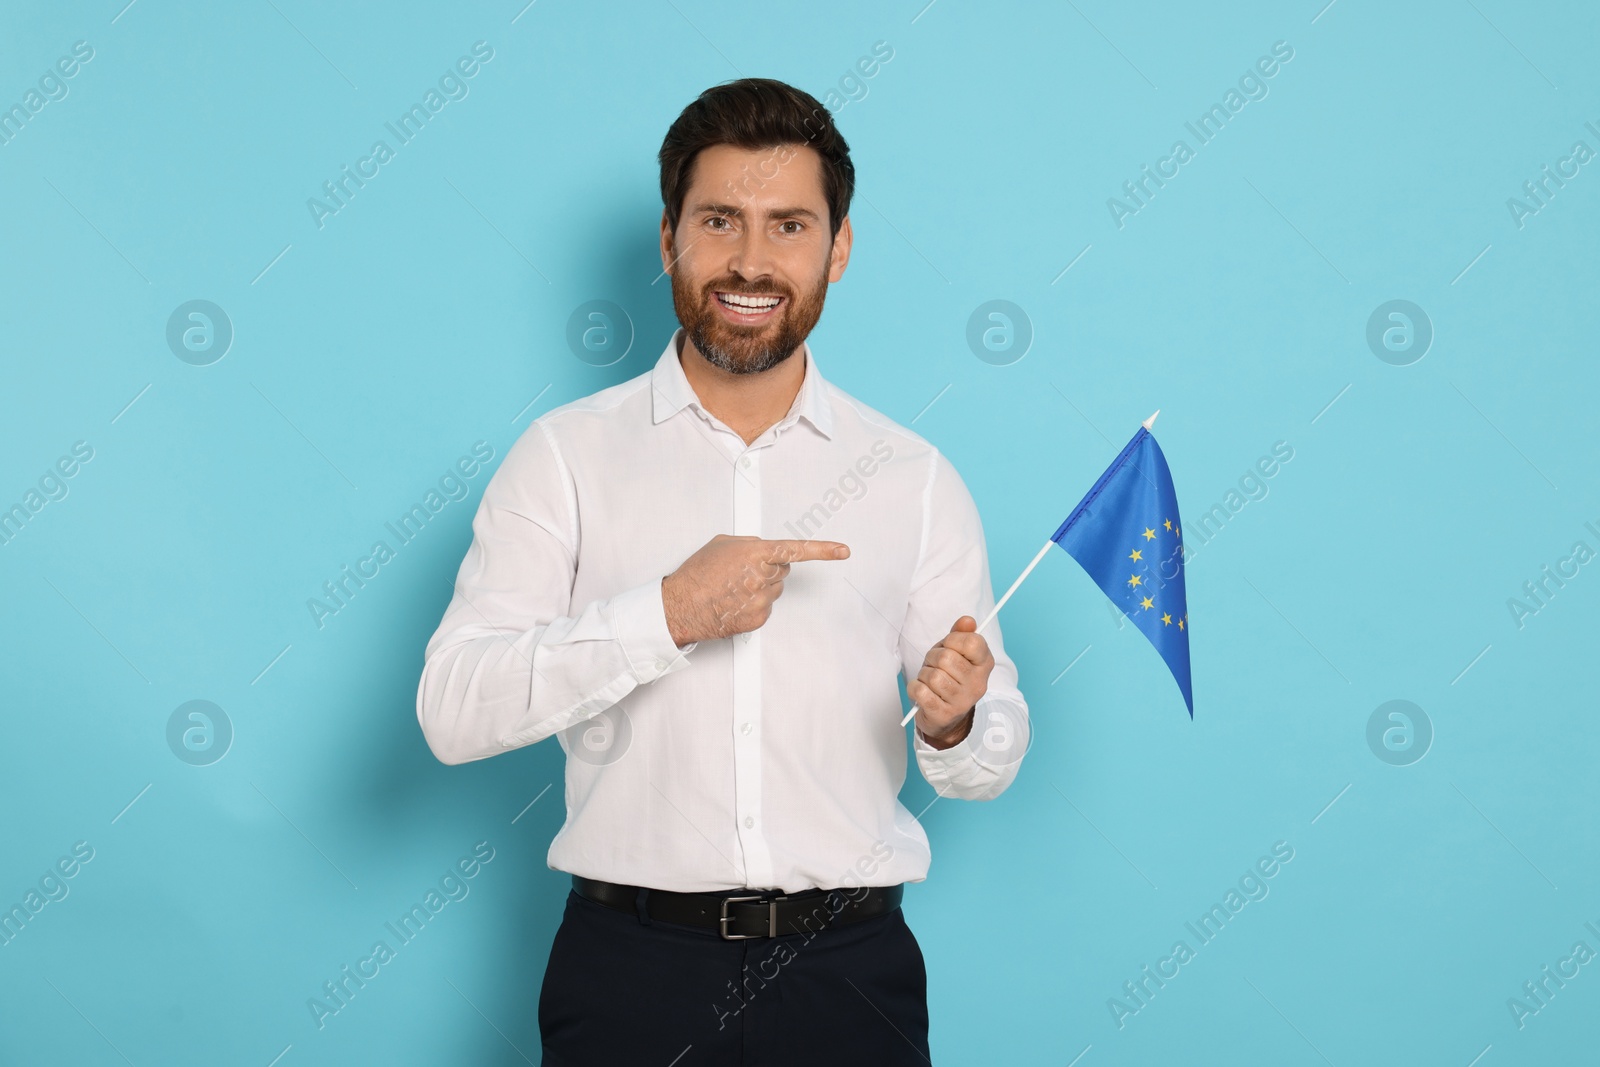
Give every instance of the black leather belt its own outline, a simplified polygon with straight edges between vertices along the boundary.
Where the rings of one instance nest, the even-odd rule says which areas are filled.
[[[850,923],[886,914],[901,905],[903,884],[824,890],[820,888],[785,894],[780,890],[735,890],[724,892],[681,892],[647,889],[643,908],[652,919],[715,930],[725,940],[775,937],[795,933],[812,934],[831,925]],[[588,900],[631,914],[638,914],[641,887],[596,880],[573,875],[573,890]]]

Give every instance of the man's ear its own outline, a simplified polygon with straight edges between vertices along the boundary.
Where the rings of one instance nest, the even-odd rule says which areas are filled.
[[[852,242],[852,232],[850,218],[847,214],[842,221],[839,231],[834,237],[830,252],[828,279],[830,283],[840,281],[848,263]]]
[[[661,233],[660,248],[664,273],[671,274],[674,260],[674,234],[664,207],[661,222]]]

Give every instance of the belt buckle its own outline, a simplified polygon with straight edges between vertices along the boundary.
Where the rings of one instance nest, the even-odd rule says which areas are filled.
[[[777,936],[776,903],[787,898],[786,894],[770,898],[765,894],[729,896],[721,899],[718,928],[719,935],[725,940],[738,940]],[[733,934],[728,932],[728,927],[734,916],[729,914],[729,904],[742,902],[765,902],[768,906],[768,934]]]

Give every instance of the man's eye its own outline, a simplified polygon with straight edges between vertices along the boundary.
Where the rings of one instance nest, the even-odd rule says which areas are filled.
[[[724,223],[728,222],[727,218],[720,216],[714,216],[708,220],[708,225],[712,225],[719,222]]]
[[[787,231],[791,233],[799,232],[799,229],[803,228],[802,224],[795,220],[786,220],[782,225],[787,226],[792,225],[798,228],[793,231]]]

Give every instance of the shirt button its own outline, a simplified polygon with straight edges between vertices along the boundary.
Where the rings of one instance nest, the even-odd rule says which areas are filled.
[[[664,671],[667,669],[668,665],[665,660],[657,659],[655,662],[655,668],[659,671]]]
[[[752,731],[753,727],[751,723],[747,722],[741,725],[741,733],[748,736]]]
[[[753,827],[754,822],[753,817],[747,816],[744,821],[745,828],[749,828]]]
[[[751,462],[748,456],[745,456],[740,459],[740,466],[747,469],[751,466]]]

